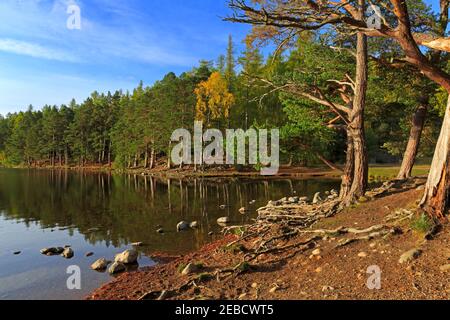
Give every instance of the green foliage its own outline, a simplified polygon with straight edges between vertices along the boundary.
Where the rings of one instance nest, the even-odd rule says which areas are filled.
[[[425,234],[432,230],[434,226],[434,222],[430,219],[428,215],[424,214],[423,214],[413,220],[411,224],[411,228],[416,231],[420,233],[424,233]]]

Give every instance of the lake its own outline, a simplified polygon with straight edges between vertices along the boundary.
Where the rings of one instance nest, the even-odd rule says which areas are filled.
[[[256,209],[266,204],[270,200],[276,200],[286,196],[312,196],[316,192],[339,188],[339,180],[311,179],[273,179],[231,178],[172,180],[152,178],[147,176],[124,175],[58,170],[32,170],[0,169],[0,299],[81,299],[94,289],[111,280],[111,275],[90,270],[90,265],[99,258],[113,259],[114,255],[131,247],[132,243],[143,242],[145,246],[137,248],[140,254],[139,267],[155,265],[151,255],[157,253],[182,254],[199,248],[206,243],[219,237],[221,229],[216,222],[217,218],[227,216],[236,224],[246,223],[256,216]],[[49,257],[41,254],[40,249],[47,247],[63,247],[70,244],[76,255],[68,260],[60,256]],[[66,283],[68,277],[67,268],[74,265],[79,266],[81,273],[81,290],[68,290]],[[180,220],[197,221],[201,224],[197,230],[177,232],[176,225]],[[238,212],[240,207],[248,207],[252,210],[250,214],[242,215]],[[166,231],[163,235],[155,231],[161,227]],[[93,252],[94,256],[86,257],[87,252]]]

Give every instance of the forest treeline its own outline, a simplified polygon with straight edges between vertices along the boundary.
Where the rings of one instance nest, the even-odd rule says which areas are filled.
[[[48,105],[37,111],[30,105],[26,111],[0,116],[0,165],[55,166],[110,164],[123,168],[139,167],[152,168],[159,159],[166,159],[171,147],[170,136],[174,130],[180,128],[193,129],[194,119],[205,121],[207,127],[220,128],[281,128],[282,162],[306,165],[324,163],[330,166],[341,164],[345,161],[346,131],[336,124],[336,115],[329,108],[306,97],[285,90],[274,90],[276,84],[291,79],[300,84],[313,85],[327,93],[338,92],[339,83],[330,79],[342,80],[354,75],[355,56],[349,51],[336,49],[328,34],[310,33],[298,37],[295,44],[288,49],[264,56],[252,40],[247,38],[245,51],[237,54],[231,35],[226,53],[214,61],[201,61],[198,66],[178,76],[171,72],[152,85],[145,87],[142,82],[131,92],[118,91],[105,93],[94,92],[84,101],[78,104],[74,99],[67,105],[56,106]],[[365,125],[370,162],[392,162],[401,159],[409,138],[412,115],[424,102],[424,97],[431,96],[428,116],[423,131],[423,143],[418,157],[431,157],[439,134],[442,113],[445,108],[445,95],[438,87],[421,75],[406,68],[397,70],[374,59],[369,63],[370,73]],[[370,54],[394,59],[398,53],[394,50],[387,54],[383,45],[373,41]]]

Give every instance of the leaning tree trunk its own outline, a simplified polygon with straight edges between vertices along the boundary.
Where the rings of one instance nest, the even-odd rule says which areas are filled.
[[[349,129],[347,129],[347,142],[346,161],[344,171],[341,182],[341,187],[340,196],[341,200],[346,199],[350,192],[351,187],[353,182],[354,168],[354,147],[352,138]]]
[[[444,119],[440,136],[436,146],[436,148],[429,176],[425,190],[424,196],[422,200],[421,205],[432,217],[440,219],[444,218],[450,208],[450,125],[450,97],[449,100]]]
[[[427,113],[427,106],[423,105],[418,108],[415,113],[412,120],[412,125],[410,133],[409,139],[403,159],[401,167],[397,178],[401,180],[406,179],[411,177],[412,170],[415,163],[415,160],[418,152],[421,136],[423,129]]]
[[[357,199],[365,194],[368,181],[368,158],[365,138],[364,121],[364,111],[365,107],[368,77],[368,56],[367,37],[361,32],[357,34],[357,53],[355,95],[353,100],[349,127],[347,131],[350,138],[353,144],[354,161],[353,174],[351,181],[351,188],[347,191],[341,192],[342,200],[345,205],[349,205]],[[359,0],[360,7],[359,14],[363,17],[365,0]],[[344,178],[348,179],[345,175]]]

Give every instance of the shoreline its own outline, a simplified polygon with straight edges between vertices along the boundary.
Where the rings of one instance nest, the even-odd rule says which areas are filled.
[[[204,171],[195,171],[191,168],[187,169],[169,169],[163,168],[147,169],[143,168],[129,169],[118,169],[107,166],[87,166],[83,167],[77,166],[41,166],[37,167],[17,166],[11,167],[0,167],[6,169],[41,170],[49,170],[82,172],[103,173],[115,174],[136,175],[176,179],[193,178],[226,178],[241,177],[256,178],[273,179],[286,177],[293,178],[340,178],[341,172],[321,167],[281,167],[279,171],[276,175],[266,176],[261,175],[259,171],[254,170],[240,171],[233,169],[225,169],[219,170],[215,169],[211,169]]]
[[[173,300],[201,299],[228,300],[268,300],[272,299],[305,300],[368,299],[423,299],[425,294],[430,299],[449,299],[450,285],[437,291],[436,286],[448,270],[450,255],[447,246],[450,237],[448,224],[443,226],[444,230],[428,240],[424,234],[411,228],[412,222],[404,219],[395,224],[387,224],[387,218],[394,216],[399,212],[410,212],[421,195],[420,189],[424,182],[424,178],[418,178],[409,186],[402,186],[373,199],[320,220],[304,234],[299,229],[285,230],[291,236],[277,236],[281,225],[264,223],[227,229],[242,231],[240,237],[231,232],[195,251],[178,257],[171,261],[131,273],[125,273],[91,293],[86,300],[119,300],[123,299],[138,300]],[[383,290],[369,290],[366,286],[366,269],[371,265],[379,265],[383,273]],[[180,270],[189,264],[200,264],[202,269],[187,275],[180,274]],[[404,263],[399,263],[402,257],[416,247],[422,254],[411,259]],[[259,234],[270,234],[264,239],[251,233],[255,230],[264,231]],[[269,240],[273,244],[263,251]],[[410,283],[418,283],[420,291]],[[318,232],[313,238],[309,232]],[[280,243],[276,243],[279,238],[284,238]]]

